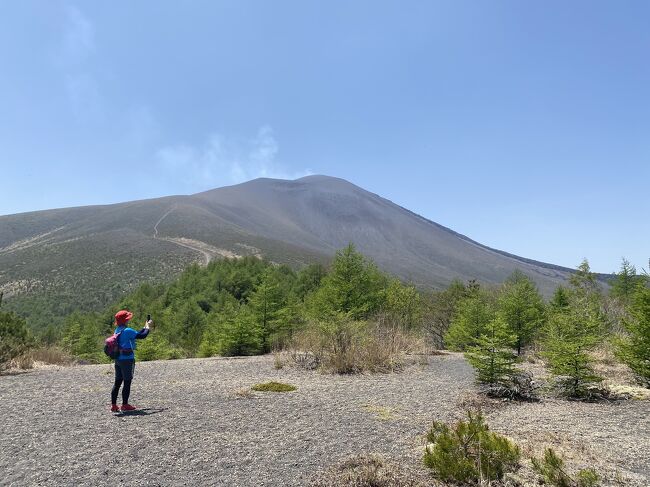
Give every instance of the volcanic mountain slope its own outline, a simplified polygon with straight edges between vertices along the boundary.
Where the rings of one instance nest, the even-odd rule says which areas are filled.
[[[40,211],[0,217],[0,290],[4,291],[9,306],[32,315],[34,321],[41,322],[52,316],[61,316],[75,309],[99,309],[139,283],[146,281],[155,282],[173,277],[191,262],[203,263],[221,256],[260,255],[277,262],[298,266],[312,262],[327,262],[336,250],[352,242],[383,269],[422,287],[443,287],[455,278],[474,279],[487,283],[500,283],[517,268],[529,275],[547,295],[570,275],[569,269],[533,261],[488,248],[344,180],[325,176],[310,176],[293,181],[262,179],[187,196],[175,196],[110,205]]]

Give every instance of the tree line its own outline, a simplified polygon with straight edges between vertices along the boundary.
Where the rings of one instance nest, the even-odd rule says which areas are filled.
[[[593,365],[593,350],[606,343],[613,344],[617,358],[629,366],[643,385],[650,386],[650,292],[648,275],[638,275],[633,267],[624,259],[620,271],[612,281],[609,293],[605,293],[585,259],[570,277],[568,285],[558,287],[549,301],[545,302],[532,281],[518,270],[497,290],[471,286],[467,295],[460,301],[456,313],[446,334],[446,342],[449,348],[465,352],[468,361],[475,367],[479,381],[487,385],[511,388],[517,373],[516,365],[523,349],[533,349],[546,360],[549,369],[558,379],[558,383],[567,395],[574,397],[583,397],[603,379],[595,373]]]
[[[93,362],[103,361],[101,342],[113,329],[113,314],[124,307],[134,312],[134,322],[144,322],[147,313],[154,317],[155,329],[148,339],[138,343],[138,355],[140,360],[259,354],[288,347],[306,333],[321,339],[311,348],[327,346],[336,353],[353,353],[350,341],[355,339],[361,347],[367,345],[371,327],[386,326],[426,338],[431,347],[465,352],[483,382],[495,384],[504,383],[510,379],[523,352],[532,348],[545,357],[552,372],[566,379],[568,388],[577,395],[599,379],[593,371],[590,354],[595,347],[607,341],[615,345],[617,355],[647,384],[650,376],[650,292],[647,275],[640,275],[626,260],[606,293],[584,260],[565,286],[558,287],[549,302],[544,300],[533,281],[517,270],[501,286],[484,286],[474,281],[454,281],[443,291],[422,291],[379,270],[375,264],[350,245],[337,252],[329,269],[317,264],[307,266],[298,271],[254,257],[213,261],[205,267],[192,265],[174,282],[159,285],[143,284],[101,313],[71,313],[60,328],[49,327],[37,340],[28,330],[24,320],[12,313],[0,313],[1,358],[3,362],[37,343],[61,345],[76,357]]]

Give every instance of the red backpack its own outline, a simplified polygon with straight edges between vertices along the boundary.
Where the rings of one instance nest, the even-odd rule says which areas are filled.
[[[105,340],[104,351],[105,354],[112,359],[117,359],[120,353],[119,342],[119,338],[122,332],[116,333],[109,337]]]

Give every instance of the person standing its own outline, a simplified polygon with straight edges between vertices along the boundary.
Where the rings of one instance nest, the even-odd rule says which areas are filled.
[[[129,397],[135,366],[135,358],[136,340],[146,338],[149,332],[152,321],[148,320],[145,324],[143,330],[137,331],[128,326],[133,314],[127,310],[121,310],[116,313],[115,318],[116,334],[120,334],[118,340],[119,354],[115,361],[115,381],[111,393],[111,412],[126,411],[132,411],[138,408],[129,404]],[[119,390],[122,385],[122,406],[118,409],[117,400]]]

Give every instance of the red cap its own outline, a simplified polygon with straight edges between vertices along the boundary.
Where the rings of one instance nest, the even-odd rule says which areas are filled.
[[[126,310],[121,310],[116,313],[115,318],[117,325],[123,325],[133,317],[133,313],[130,312]]]

